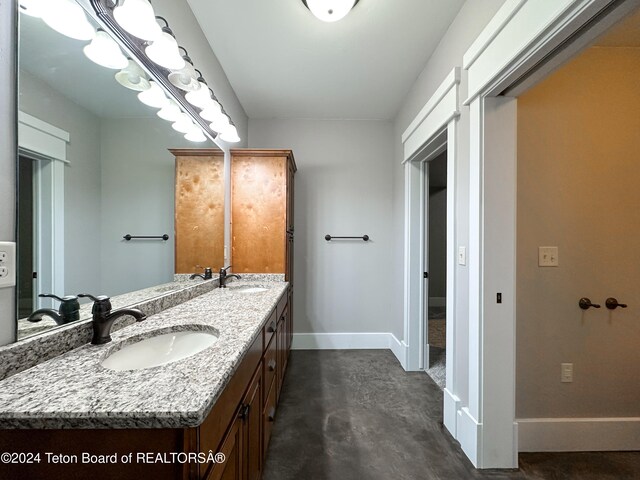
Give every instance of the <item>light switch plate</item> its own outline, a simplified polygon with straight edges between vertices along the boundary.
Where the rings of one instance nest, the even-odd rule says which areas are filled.
[[[564,383],[569,383],[573,382],[573,363],[562,363],[561,366],[561,382]]]
[[[15,242],[0,242],[0,288],[15,287],[16,271],[16,262],[15,249],[16,245]]]
[[[466,247],[464,246],[459,246],[458,251],[458,264],[463,266],[466,265]]]
[[[559,265],[558,256],[558,246],[539,246],[538,266],[543,267],[556,267]]]

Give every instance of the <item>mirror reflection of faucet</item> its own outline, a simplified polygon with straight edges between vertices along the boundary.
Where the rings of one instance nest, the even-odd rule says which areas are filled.
[[[48,308],[44,308],[36,310],[28,317],[28,321],[33,322],[39,322],[46,316],[51,318],[55,321],[57,325],[62,325],[79,320],[80,316],[79,312],[80,306],[77,296],[73,295],[65,296],[61,298],[53,294],[39,294],[38,296],[42,298],[52,298],[61,302],[58,310]]]
[[[212,270],[210,267],[206,267],[205,269],[204,267],[204,274],[200,274],[196,273],[192,274],[189,278],[190,280],[194,279],[198,277],[202,278],[203,280],[207,280],[212,279]]]

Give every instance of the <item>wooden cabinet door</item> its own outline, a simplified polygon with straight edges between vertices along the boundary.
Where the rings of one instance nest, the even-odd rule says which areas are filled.
[[[208,480],[243,480],[244,457],[243,438],[243,419],[239,416],[237,416],[226,436],[219,451],[225,455],[225,461],[221,463],[215,463],[206,478]]]
[[[223,267],[224,257],[224,201],[225,197],[224,158],[223,153],[217,149],[185,150],[174,149],[170,151],[176,156],[175,185],[175,273],[202,273],[202,268],[209,267],[216,271]]]
[[[262,383],[263,379],[261,365],[256,372],[250,385],[244,400],[243,406],[245,414],[244,417],[244,436],[245,466],[246,474],[244,478],[248,480],[260,480],[262,472],[263,451],[262,448]]]
[[[287,169],[287,232],[294,232],[294,191],[295,193],[294,184],[294,179],[295,167],[292,160],[289,159]]]

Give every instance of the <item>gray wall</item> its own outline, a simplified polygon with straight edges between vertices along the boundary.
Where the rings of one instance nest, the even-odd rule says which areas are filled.
[[[78,294],[83,291],[96,292],[100,290],[100,276],[91,273],[90,265],[98,265],[100,261],[101,243],[100,220],[101,215],[100,194],[101,187],[100,174],[100,118],[62,95],[38,78],[21,69],[20,74],[19,90],[20,94],[19,105],[20,110],[68,132],[70,136],[70,141],[67,147],[67,158],[70,163],[64,168],[64,210],[65,292],[52,292],[58,295]]]
[[[254,148],[292,148],[298,166],[295,194],[295,289],[296,333],[353,332],[389,332],[391,288],[402,283],[402,276],[389,278],[392,258],[392,186],[391,181],[392,123],[383,121],[311,120],[253,120],[249,121],[249,145]],[[371,242],[324,241],[325,234],[340,235],[370,235]]]
[[[175,158],[167,149],[172,148],[194,148],[195,144],[184,139],[183,135],[173,130],[168,123],[161,119],[160,118],[108,119],[102,120],[101,145],[102,168],[101,173],[101,199],[102,213],[100,230],[102,239],[101,284],[103,291],[113,295],[172,281],[174,270],[174,214]],[[135,235],[159,235],[167,233],[171,236],[169,241],[147,240],[123,241],[122,236],[128,233]]]
[[[16,130],[15,53],[16,25],[15,19],[16,13],[16,1],[0,0],[0,132],[2,132],[2,141],[0,141],[0,241],[15,241],[15,194]],[[2,288],[0,292],[0,346],[13,341],[15,337],[14,288]]]
[[[640,164],[637,159],[640,148],[640,93],[637,86],[640,73],[640,48],[591,48],[518,99],[517,268],[517,338],[516,405],[518,418],[561,417],[637,417],[640,413],[640,351],[638,347],[640,300],[640,251],[637,246],[640,235]],[[538,246],[559,246],[559,267],[538,267]],[[574,383],[560,383],[560,363],[574,363]],[[584,295],[603,307],[585,312],[578,308],[577,301]],[[627,309],[607,310],[603,302],[610,296],[630,305]]]

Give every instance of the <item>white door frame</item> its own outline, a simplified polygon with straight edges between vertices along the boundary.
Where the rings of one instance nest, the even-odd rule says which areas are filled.
[[[19,152],[31,161],[38,161],[38,167],[34,172],[34,186],[37,193],[37,200],[34,205],[36,211],[34,232],[38,232],[34,244],[35,267],[38,274],[35,291],[36,296],[34,306],[40,308],[53,306],[52,299],[37,299],[37,293],[52,293],[58,295],[65,295],[64,284],[64,168],[69,162],[66,155],[67,144],[70,140],[69,133],[24,112],[18,112],[18,126]],[[42,232],[46,232],[51,241],[41,241]]]
[[[518,431],[515,419],[515,366],[516,168],[516,99],[498,96],[503,92],[518,95],[577,53],[607,27],[638,6],[639,0],[620,2],[611,0],[507,0],[464,55],[463,67],[468,73],[468,100],[464,103],[470,107],[470,157],[469,324],[468,405],[462,408],[458,428],[458,438],[465,453],[477,468],[517,468]],[[606,18],[576,39],[571,37],[590,21],[599,16],[610,5],[616,9],[606,13]],[[560,48],[564,48],[542,67],[537,66],[552,52]],[[502,303],[497,303],[497,293],[502,293]],[[570,38],[571,42],[567,47],[565,41]]]
[[[425,369],[425,307],[423,270],[425,251],[425,224],[424,197],[428,194],[424,180],[424,170],[426,163],[447,149],[447,189],[446,304],[447,318],[446,341],[447,360],[446,365],[446,382],[444,406],[444,424],[455,437],[459,399],[454,393],[456,341],[456,291],[455,252],[456,240],[457,144],[461,73],[460,68],[454,68],[403,134],[405,182],[405,226],[404,337],[405,355],[401,362],[405,370],[413,371]]]

